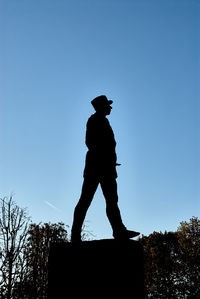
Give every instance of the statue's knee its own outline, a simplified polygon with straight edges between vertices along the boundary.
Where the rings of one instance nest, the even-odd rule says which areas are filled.
[[[107,204],[107,208],[110,209],[115,209],[117,205],[118,201],[118,198],[114,198],[112,201],[108,201]]]
[[[91,202],[91,201],[86,198],[82,197],[81,197],[75,209],[78,210],[87,210],[87,209],[89,206]]]

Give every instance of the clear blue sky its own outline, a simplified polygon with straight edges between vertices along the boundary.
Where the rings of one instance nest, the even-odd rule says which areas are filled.
[[[0,197],[8,196],[13,192],[15,201],[22,207],[27,207],[34,222],[55,222],[62,221],[71,226],[74,208],[80,195],[86,148],[84,142],[86,121],[93,111],[90,101],[98,95],[104,94],[114,101],[112,114],[108,117],[115,134],[117,145],[118,162],[122,164],[118,170],[119,205],[124,222],[128,228],[137,230],[146,235],[154,231],[174,231],[181,221],[188,221],[191,216],[200,216],[200,95],[199,91],[200,75],[200,4],[198,0],[139,1],[129,0],[0,0],[0,32],[1,36],[0,73]],[[88,229],[99,238],[110,238],[112,233],[105,211],[105,201],[99,187],[86,218]]]

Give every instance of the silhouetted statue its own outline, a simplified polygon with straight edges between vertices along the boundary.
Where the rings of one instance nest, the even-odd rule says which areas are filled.
[[[110,106],[114,101],[108,100],[106,96],[102,95],[95,98],[91,103],[96,111],[88,120],[86,134],[86,144],[88,148],[84,172],[84,180],[80,199],[75,209],[71,235],[71,242],[81,242],[81,229],[87,212],[99,183],[100,183],[106,202],[106,213],[113,230],[113,235],[115,239],[127,239],[135,237],[139,235],[138,232],[127,230],[122,221],[118,204],[117,184],[116,179],[117,177],[116,166],[118,166],[116,153],[115,151],[116,143],[112,129],[106,116],[110,114],[112,107]]]

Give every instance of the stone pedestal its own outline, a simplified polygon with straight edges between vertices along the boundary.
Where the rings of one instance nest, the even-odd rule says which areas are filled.
[[[113,239],[104,239],[106,240],[85,241],[78,245],[70,243],[55,243],[51,244],[49,256],[49,276],[48,299],[93,298],[91,299],[102,298],[119,298],[144,299],[143,249],[138,242],[133,240],[117,241]]]

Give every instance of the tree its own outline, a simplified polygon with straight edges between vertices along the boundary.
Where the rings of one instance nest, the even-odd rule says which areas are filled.
[[[176,275],[176,268],[178,256],[178,244],[177,237],[176,233],[171,232],[167,232],[163,233],[154,232],[147,237],[144,236],[139,240],[142,244],[144,248],[145,268],[145,283],[146,293],[148,298],[177,298],[177,290],[174,286],[177,278]]]
[[[192,217],[189,222],[181,222],[177,230],[180,254],[181,268],[181,291],[189,298],[200,298],[200,220],[196,217]]]
[[[57,224],[46,223],[42,224],[31,224],[28,233],[28,237],[26,247],[26,258],[28,266],[28,271],[26,279],[24,282],[25,289],[28,289],[28,293],[26,294],[25,298],[33,299],[38,298],[42,299],[46,299],[47,294],[48,280],[48,258],[50,246],[51,242],[68,242],[67,226],[61,222]]]
[[[138,240],[142,243],[144,250],[145,287],[147,298],[163,298],[196,299],[200,298],[200,283],[199,285],[200,277],[200,220],[196,217],[192,217],[189,222],[182,222],[176,232],[168,232],[162,233],[154,232],[148,236],[143,236]]]
[[[12,196],[9,198],[6,197],[0,200],[0,294],[1,298],[4,298],[8,299],[12,298],[12,291],[16,283],[20,283],[24,278],[26,271],[26,261],[24,257],[25,243],[26,243],[29,224],[30,219],[27,215],[26,209],[22,209],[16,205],[14,201]]]

